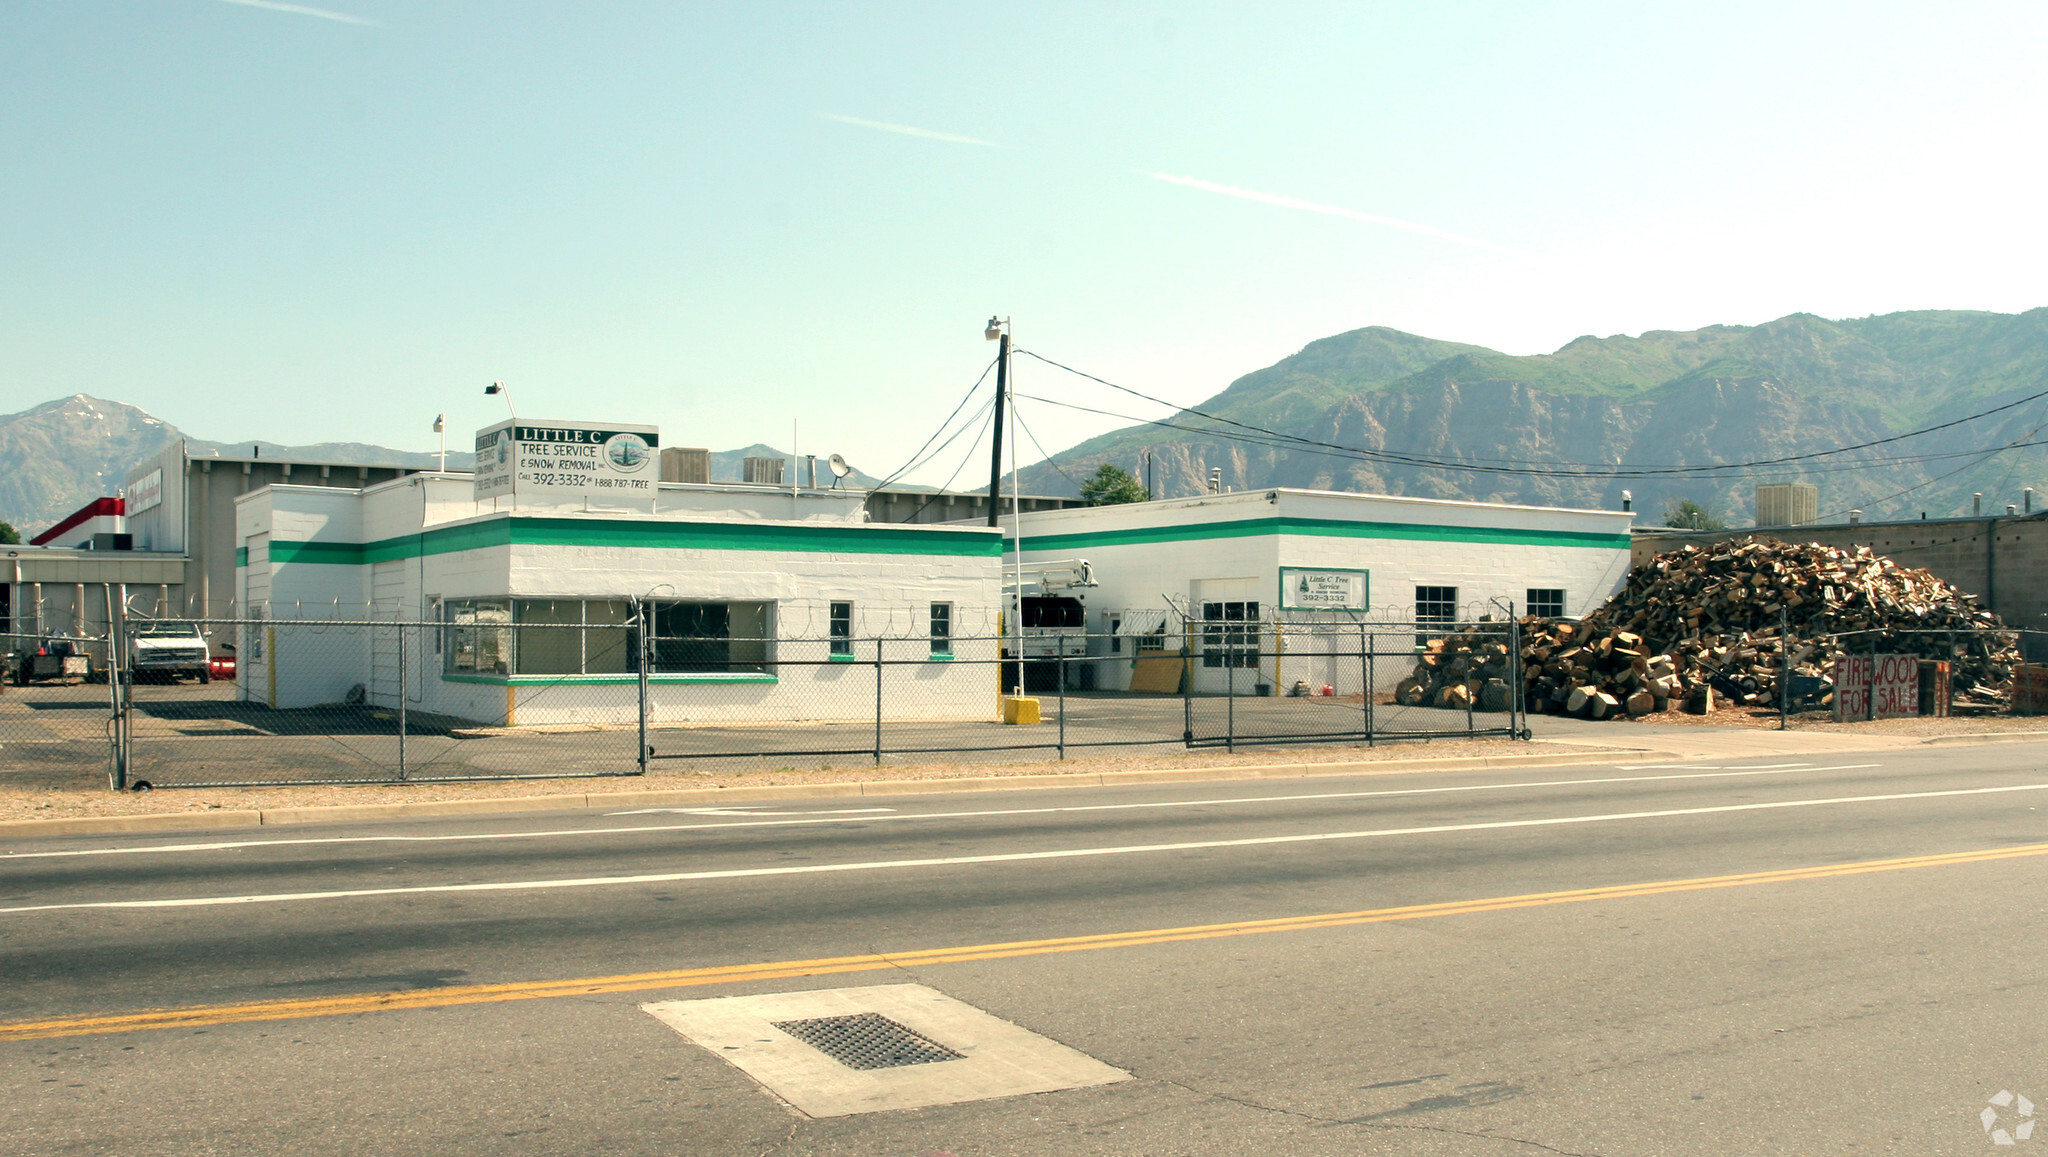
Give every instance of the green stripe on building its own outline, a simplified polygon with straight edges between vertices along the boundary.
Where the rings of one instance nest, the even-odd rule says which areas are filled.
[[[987,533],[847,525],[814,525],[599,521],[553,518],[508,518],[429,530],[363,544],[272,541],[269,557],[274,564],[297,563],[355,565],[514,545],[535,545],[613,549],[794,551],[894,555],[999,557],[1005,548],[999,535]],[[246,549],[237,558],[246,566]]]
[[[1628,534],[1518,528],[1474,527],[1281,517],[1272,517],[1215,523],[1031,536],[1024,537],[1025,550],[1068,551],[1080,549],[1286,534],[1290,535],[1477,544],[1502,544],[1628,550],[1631,540]]]
[[[249,561],[249,552],[247,547],[237,547],[235,554],[235,566],[239,568],[247,568]]]

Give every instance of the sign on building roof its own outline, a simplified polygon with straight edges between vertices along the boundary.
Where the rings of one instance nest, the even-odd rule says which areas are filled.
[[[511,496],[515,505],[613,505],[651,501],[659,479],[659,444],[656,426],[612,424],[601,426],[572,423],[509,420],[477,432],[474,496],[478,501]]]
[[[163,498],[163,470],[159,467],[136,482],[129,488],[125,504],[125,513],[130,516],[146,512],[160,505]]]

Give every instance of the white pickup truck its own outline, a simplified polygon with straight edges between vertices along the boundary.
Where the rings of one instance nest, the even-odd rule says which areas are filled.
[[[173,680],[182,675],[191,675],[203,684],[211,681],[210,651],[195,623],[165,620],[138,624],[131,637],[132,669],[137,677],[158,676]]]

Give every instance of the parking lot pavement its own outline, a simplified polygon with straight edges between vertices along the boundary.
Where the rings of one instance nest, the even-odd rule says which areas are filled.
[[[1506,715],[1363,704],[1358,698],[1196,697],[1093,694],[1041,697],[1041,723],[1010,727],[993,718],[903,721],[887,719],[734,724],[663,721],[650,726],[653,763],[676,771],[730,773],[856,764],[895,766],[937,762],[989,765],[1056,761],[1079,754],[1174,753],[1192,746],[1214,748],[1360,740],[1369,729],[1387,738],[1502,734]],[[402,728],[395,708],[346,703],[285,711],[238,699],[234,684],[177,682],[136,686],[130,780],[168,786],[279,782],[326,782],[613,775],[637,772],[635,722],[629,709],[611,723],[505,728],[409,712]],[[0,751],[23,753],[0,770],[7,783],[55,786],[104,780],[110,731],[106,687],[88,684],[17,687],[0,698]]]

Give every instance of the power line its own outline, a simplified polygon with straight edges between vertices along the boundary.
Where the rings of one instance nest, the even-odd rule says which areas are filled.
[[[1070,475],[1047,453],[1023,421],[1020,410],[1013,404],[1016,396],[1013,391],[1010,417],[1039,451],[1045,464],[1050,466],[1063,477],[1078,488],[1082,484]]]
[[[2007,445],[1982,452],[1975,459],[1955,469],[1889,495],[1870,504],[1873,509],[1933,484],[1976,467],[1996,455],[2024,445],[2039,444],[2027,441],[2048,428],[2048,420]],[[1819,517],[1824,518],[1833,517],[1847,511],[1833,511]]]
[[[1372,460],[1387,461],[1428,468],[1547,477],[1649,477],[1705,474],[1787,465],[1883,445],[1963,424],[2048,396],[2048,389],[2006,404],[1934,426],[1854,445],[1777,458],[1704,466],[1612,468],[1583,463],[1554,463],[1545,468],[1528,464],[1528,460],[1493,460],[1502,464],[1492,465],[1354,447],[1312,439],[1241,422],[1192,407],[1180,406],[1041,356],[1030,350],[1018,350],[1041,362],[1138,398],[1271,439],[1277,439],[1279,444],[1304,446]]]
[[[920,460],[925,452],[972,398],[995,367],[997,361],[993,360],[985,367],[980,376],[953,411],[904,466],[888,476],[873,488],[881,489],[903,476],[920,464]],[[945,448],[943,443],[938,450]]]
[[[1060,407],[1134,423],[1181,431],[1221,440],[1276,449],[1298,449],[1295,439],[1231,433],[1212,427],[1186,425],[1165,419],[1150,419],[1035,395],[1017,394],[1022,397]],[[1979,449],[1919,455],[1901,455],[1859,460],[1853,463],[1805,466],[1801,472],[1818,474],[1863,471],[1884,465],[1938,461],[1983,454]],[[1316,443],[1310,452],[1332,457],[1366,461],[1383,461],[1375,452]],[[1547,473],[1526,471],[1505,471],[1496,467],[1445,462],[1426,464],[1426,468],[1460,469],[1478,473]],[[1746,468],[1743,463],[1695,467],[1697,477],[1710,480],[1723,473],[1740,473]],[[1610,476],[1603,472],[1548,471],[1546,476],[1593,479]],[[2041,441],[2020,441],[1992,452],[2001,451],[2048,444]]]
[[[947,496],[953,482],[970,461],[974,459],[983,435],[987,432],[990,421],[985,419],[960,463],[944,483],[914,511],[905,522],[915,522],[920,514],[941,497]],[[993,400],[977,411],[977,416],[985,412],[989,413],[992,421]],[[996,495],[990,494],[991,506],[997,501]],[[947,439],[949,443],[955,439]],[[965,430],[963,425],[961,432]]]

